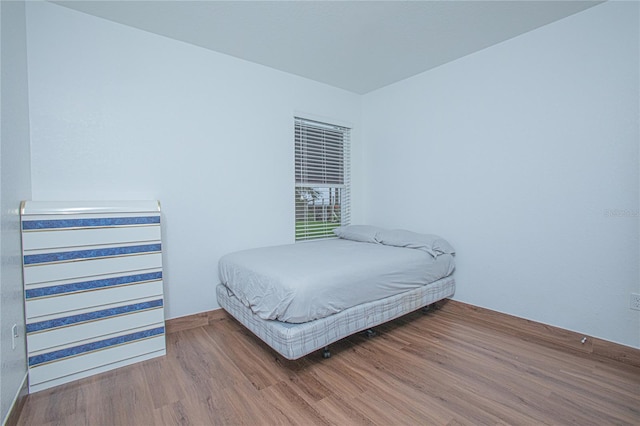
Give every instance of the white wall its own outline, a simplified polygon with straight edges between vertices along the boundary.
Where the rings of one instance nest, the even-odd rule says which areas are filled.
[[[21,249],[19,219],[19,209],[20,201],[31,197],[29,126],[25,17],[24,2],[0,2],[1,78],[1,89],[0,186],[0,300],[0,423],[4,423],[9,410],[17,395],[26,376],[26,359],[21,258]],[[13,350],[11,330],[13,324],[18,325],[19,337]]]
[[[27,11],[30,107],[32,136],[33,200],[101,199],[161,199],[163,210],[165,293],[168,319],[216,308],[217,261],[222,254],[237,249],[294,242],[293,121],[294,110],[353,124],[354,158],[359,157],[360,96],[265,67],[101,19],[49,3],[28,2]],[[356,220],[358,199],[353,200]]]
[[[363,96],[363,120],[367,190],[365,203],[368,223],[442,234],[457,248],[457,300],[576,331],[631,346],[640,347],[640,312],[629,310],[630,292],[640,290],[639,260],[639,65],[638,3],[608,2],[417,76]]]
[[[27,3],[33,199],[157,198],[163,202],[166,291],[169,319],[218,307],[212,290],[217,280],[216,259],[234,249],[293,241],[292,114],[296,110],[354,123],[354,221],[444,234],[459,249],[456,299],[640,348],[640,313],[629,310],[629,292],[640,291],[638,231],[639,186],[638,165],[638,4],[609,2],[363,97],[243,61],[76,12],[48,3]]]

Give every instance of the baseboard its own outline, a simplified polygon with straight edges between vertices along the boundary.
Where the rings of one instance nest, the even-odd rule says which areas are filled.
[[[165,332],[169,334],[180,331],[186,330],[211,324],[213,322],[226,318],[226,312],[221,308],[209,311],[166,320],[165,325]]]
[[[474,321],[522,339],[569,352],[602,357],[640,368],[640,349],[634,348],[552,326],[453,300],[448,300],[440,303],[439,308],[445,312],[468,318],[472,317]],[[208,325],[215,321],[227,318],[226,312],[222,308],[210,311],[168,320],[166,322],[166,334],[175,332]]]
[[[546,346],[572,353],[578,353],[590,356],[602,357],[640,368],[640,349],[623,345],[575,332],[525,319],[453,300],[449,300],[439,306],[443,311],[468,318],[473,318],[474,321],[522,339]]]
[[[20,388],[17,393],[6,417],[3,423],[3,426],[13,426],[17,425],[18,421],[27,397],[28,391],[28,371],[25,375]]]

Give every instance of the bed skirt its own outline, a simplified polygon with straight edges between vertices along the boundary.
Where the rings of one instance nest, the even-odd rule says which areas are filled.
[[[389,321],[443,299],[453,296],[455,289],[455,281],[452,275],[425,286],[393,296],[355,306],[333,315],[305,323],[294,324],[260,318],[244,305],[223,285],[219,284],[216,290],[218,303],[230,314],[262,340],[285,358],[292,360],[297,359],[350,335]]]

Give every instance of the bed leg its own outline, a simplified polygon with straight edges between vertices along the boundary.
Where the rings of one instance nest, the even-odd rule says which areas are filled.
[[[370,338],[374,337],[378,334],[377,333],[376,331],[372,329],[369,329],[365,331],[367,337]]]
[[[439,309],[440,307],[440,303],[441,302],[438,301],[434,302],[429,305],[427,305],[420,309],[423,314],[427,314],[435,311]]]
[[[322,357],[325,359],[329,358],[331,357],[331,353],[328,346],[326,346],[323,351]]]

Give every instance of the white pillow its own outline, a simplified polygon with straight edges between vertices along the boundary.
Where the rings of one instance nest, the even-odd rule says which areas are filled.
[[[339,237],[345,239],[356,241],[374,243],[379,243],[378,235],[383,229],[374,226],[364,225],[349,225],[335,228],[333,232]]]
[[[378,233],[378,241],[385,245],[417,249],[425,251],[435,258],[441,254],[454,254],[455,250],[447,241],[437,235],[429,234],[422,234],[405,230],[384,230]]]

